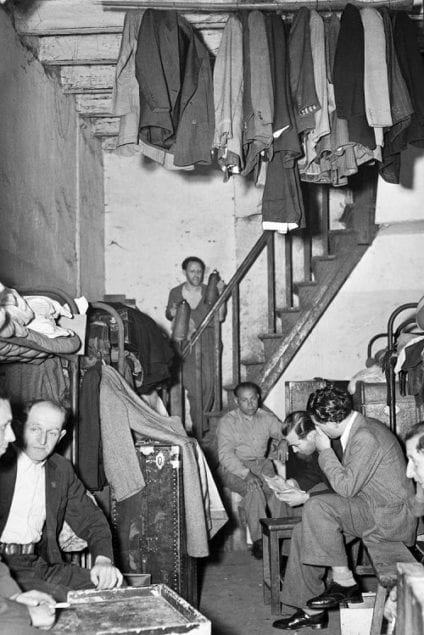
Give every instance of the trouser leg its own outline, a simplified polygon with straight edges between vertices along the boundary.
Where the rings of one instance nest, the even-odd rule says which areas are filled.
[[[310,499],[305,503],[301,523],[295,527],[293,531],[282,596],[283,603],[293,606],[304,608],[308,599],[320,594],[324,591],[323,578],[326,567],[335,566],[347,566],[347,558],[344,541],[344,533],[360,537],[369,529],[371,521],[369,511],[361,502],[341,497],[335,494],[325,494]]]
[[[312,566],[303,564],[302,559],[302,522],[294,527],[290,543],[290,550],[287,563],[283,585],[281,602],[284,604],[298,608],[304,608],[308,599],[319,594],[324,590],[323,577],[325,573],[325,567]]]
[[[48,593],[53,596],[56,601],[66,601],[67,594],[69,590],[75,590],[95,588],[90,579],[90,571],[78,566],[64,563],[52,565],[48,565],[42,558],[33,555],[11,556],[4,555],[3,558],[8,565],[15,579],[23,591],[26,591],[34,589]]]

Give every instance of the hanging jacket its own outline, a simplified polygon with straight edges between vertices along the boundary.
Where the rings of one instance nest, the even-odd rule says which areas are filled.
[[[186,166],[197,163],[209,164],[211,160],[211,152],[214,130],[214,116],[212,78],[208,51],[188,22],[174,11],[157,11],[149,9],[145,12],[138,35],[138,45],[135,58],[137,79],[140,91],[140,113],[139,134],[142,141],[172,152],[175,166]]]

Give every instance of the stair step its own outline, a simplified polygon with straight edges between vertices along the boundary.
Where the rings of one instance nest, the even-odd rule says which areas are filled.
[[[295,283],[294,287],[298,295],[299,301],[299,306],[301,310],[304,310],[310,306],[312,301],[316,294],[316,292],[319,287],[318,281],[307,281],[303,282]]]
[[[259,374],[262,369],[266,359],[260,360],[256,360],[250,359],[252,360],[242,360],[241,364],[245,367],[245,381],[253,381],[255,384]]]
[[[335,264],[338,260],[337,255],[325,256],[317,256],[312,258],[311,263],[312,270],[314,274],[315,280],[320,284],[321,280],[326,278],[330,272],[334,271]]]
[[[347,246],[357,242],[357,236],[355,231],[350,229],[340,229],[338,230],[331,230],[329,233],[329,246],[331,255],[336,254],[343,248],[346,248]]]

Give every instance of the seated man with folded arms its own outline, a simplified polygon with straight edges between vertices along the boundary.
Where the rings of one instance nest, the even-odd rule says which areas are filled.
[[[15,579],[23,589],[35,589],[48,592],[58,601],[64,601],[69,590],[94,588],[109,589],[122,584],[122,574],[113,564],[111,532],[104,514],[87,495],[84,487],[77,477],[70,462],[53,451],[66,432],[64,426],[67,412],[60,404],[45,400],[39,400],[26,407],[17,447],[0,461],[0,554],[9,567]],[[78,536],[86,541],[94,563],[91,570],[64,562],[58,542],[59,535],[65,521]]]
[[[291,617],[278,620],[272,626],[284,630],[297,630],[303,627],[324,628],[328,625],[328,609],[337,608],[343,601],[362,602],[361,592],[348,565],[345,542],[360,537],[364,544],[398,542],[412,545],[415,539],[416,523],[411,504],[412,487],[405,474],[405,461],[400,444],[392,432],[381,422],[368,418],[353,410],[351,394],[343,390],[329,386],[314,392],[310,397],[307,409],[316,427],[316,445],[319,455],[319,466],[325,474],[333,491],[312,497],[304,503],[301,521],[293,530],[281,600],[283,604],[298,609]],[[339,457],[330,442],[335,439],[340,439],[343,454]],[[331,568],[331,581],[326,589],[323,581],[327,570]]]
[[[55,602],[53,598],[45,593],[32,590],[23,593],[11,576],[8,567],[2,562],[0,556],[0,635],[10,635],[14,634],[25,635],[34,635],[38,632],[33,626],[48,629],[53,625],[55,614],[54,606]],[[12,414],[9,401],[6,395],[0,391],[0,457],[6,452],[8,445],[16,439],[11,425],[12,421]]]

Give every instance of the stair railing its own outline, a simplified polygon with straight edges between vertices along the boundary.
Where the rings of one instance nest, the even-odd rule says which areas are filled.
[[[182,403],[184,403],[184,360],[190,354],[194,354],[195,374],[195,387],[194,412],[192,416],[194,434],[200,441],[208,428],[209,418],[215,414],[219,416],[223,406],[223,390],[221,357],[222,351],[222,344],[220,312],[230,299],[232,304],[231,333],[232,361],[232,387],[236,386],[242,379],[241,373],[242,365],[240,341],[240,284],[266,248],[267,304],[267,334],[276,334],[276,318],[277,314],[276,297],[276,274],[275,231],[264,231],[243,261],[216,301],[212,306],[190,339],[180,349],[180,382],[182,386]],[[313,196],[308,203],[316,216],[314,230],[308,229],[286,234],[284,240],[284,257],[277,274],[284,282],[283,306],[287,308],[293,307],[294,297],[294,288],[293,241],[295,235],[301,240],[303,253],[303,280],[311,280],[311,260],[313,248],[313,233],[318,237],[322,246],[322,255],[328,255],[329,211],[328,187],[315,185]],[[202,358],[201,337],[209,327],[214,329],[213,374],[213,412],[210,403],[204,403],[202,380],[202,363],[211,364],[212,360]],[[183,405],[179,413],[184,420],[185,410]]]

